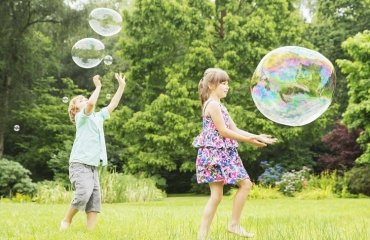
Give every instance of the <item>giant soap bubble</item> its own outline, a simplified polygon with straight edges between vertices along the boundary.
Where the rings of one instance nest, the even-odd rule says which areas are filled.
[[[71,52],[73,61],[79,66],[83,68],[92,68],[100,64],[105,55],[105,48],[104,44],[100,41],[96,39],[92,38],[85,38],[80,40],[76,43],[74,45]]]
[[[331,102],[336,80],[334,67],[330,61],[321,54],[315,51],[300,47],[294,46],[288,46],[276,49],[270,52],[261,60],[256,69],[252,78],[251,85],[251,92],[254,102],[259,110],[264,116],[273,121],[282,124],[290,126],[301,126],[309,123],[313,121],[326,111]]]
[[[122,19],[121,15],[117,12],[111,9],[105,8],[96,8],[90,13],[89,18],[89,24],[94,31],[99,34],[103,36],[111,36],[118,33],[121,29],[122,25]]]

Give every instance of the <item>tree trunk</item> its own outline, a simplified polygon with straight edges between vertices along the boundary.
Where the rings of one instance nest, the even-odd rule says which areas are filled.
[[[224,39],[224,18],[226,15],[226,9],[222,9],[224,10],[221,10],[221,14],[219,22],[220,22],[220,24],[219,35],[221,39]]]
[[[8,119],[9,103],[10,89],[11,81],[11,77],[9,76],[8,75],[5,79],[3,87],[3,91],[1,95],[2,99],[1,100],[1,110],[2,114],[0,122],[0,159],[3,155],[4,151],[4,145],[5,135]]]

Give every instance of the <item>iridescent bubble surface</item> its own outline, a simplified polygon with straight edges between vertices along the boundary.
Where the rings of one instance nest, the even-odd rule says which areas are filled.
[[[105,65],[111,65],[113,61],[113,60],[112,56],[108,55],[106,55],[103,60]]]
[[[111,36],[116,34],[121,31],[122,25],[122,19],[121,15],[117,12],[111,9],[107,8],[96,8],[90,13],[89,18],[89,24],[94,31],[99,34],[103,36]]]
[[[62,98],[62,102],[64,103],[68,103],[69,100],[68,97],[67,98],[66,96]]]
[[[96,39],[92,38],[84,38],[75,43],[73,47],[71,52],[73,61],[79,66],[83,68],[92,68],[100,64],[105,54],[105,48],[104,44],[100,41]]]
[[[309,123],[315,120],[326,111],[331,103],[336,81],[335,70],[331,62],[321,54],[315,51],[306,48],[294,46],[288,46],[276,49],[265,55],[258,65],[251,80],[251,95],[256,106],[263,115],[274,122],[290,126],[301,126]]]

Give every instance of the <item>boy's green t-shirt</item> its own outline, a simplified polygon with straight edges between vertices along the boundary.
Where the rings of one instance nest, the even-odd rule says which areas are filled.
[[[83,110],[77,113],[75,117],[76,129],[76,137],[74,141],[70,156],[69,162],[77,162],[93,166],[98,166],[101,159],[103,166],[107,165],[107,156],[105,140],[103,126],[103,122],[109,118],[110,116],[108,109],[106,107],[97,112],[93,111],[90,115],[86,115]]]

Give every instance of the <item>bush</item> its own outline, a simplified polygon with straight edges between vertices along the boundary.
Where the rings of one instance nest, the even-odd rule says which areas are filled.
[[[268,161],[261,161],[261,165],[265,170],[258,178],[258,182],[264,185],[275,186],[275,183],[280,181],[283,175],[285,170],[284,169],[280,164],[276,164],[275,166],[271,166],[266,162]]]
[[[16,195],[18,193],[25,195],[31,195],[35,192],[36,188],[36,184],[32,183],[32,181],[29,176],[32,173],[26,169],[20,164],[18,162],[10,161],[4,158],[0,159],[0,196],[7,197],[7,196],[11,197]]]
[[[285,195],[290,196],[294,196],[294,193],[297,192],[301,191],[305,186],[307,186],[310,175],[309,174],[310,169],[306,167],[303,167],[302,170],[298,171],[293,170],[289,172],[284,173],[281,180],[275,184],[279,187],[279,190]]]
[[[321,174],[317,176],[311,175],[307,183],[302,189],[302,191],[295,194],[295,196],[299,199],[310,199],[314,200],[321,199],[326,199],[333,198],[337,197],[336,193],[337,191],[340,196],[340,191],[338,191],[338,178],[336,172],[332,172],[332,173],[326,171],[321,173]]]
[[[350,193],[357,194],[363,194],[369,196],[370,196],[370,164],[366,164],[362,165],[356,166],[346,173],[347,182],[348,186],[348,190]]]
[[[259,185],[253,185],[253,187],[250,192],[249,195],[249,199],[276,199],[284,197],[282,193],[281,192],[280,193],[278,188],[269,186],[267,187],[266,187]]]
[[[73,193],[72,191],[69,191],[65,188],[63,183],[50,181],[44,181],[37,184],[37,192],[35,198],[33,199],[35,202],[42,203],[50,204],[61,203],[67,203],[71,202],[72,197]]]
[[[137,202],[144,201],[162,200],[165,196],[165,193],[157,188],[156,188],[154,179],[146,178],[138,176],[138,177],[131,175],[124,175],[120,173],[110,172],[105,168],[101,168],[99,173],[100,175],[101,198],[103,203]],[[57,182],[45,181],[37,184],[37,193],[34,201],[41,203],[70,203],[74,193],[69,189],[66,189],[63,182]]]
[[[114,171],[110,172],[105,169],[107,168],[102,168],[100,172],[100,183],[101,188],[102,202],[108,203],[129,202],[136,202],[147,201],[160,200],[165,197],[165,193],[156,187],[156,183],[155,179],[145,178],[141,176],[125,175],[118,173]]]
[[[328,188],[324,189],[316,188],[307,188],[300,192],[295,194],[295,197],[299,199],[307,199],[311,200],[326,199],[334,198],[337,196]]]

